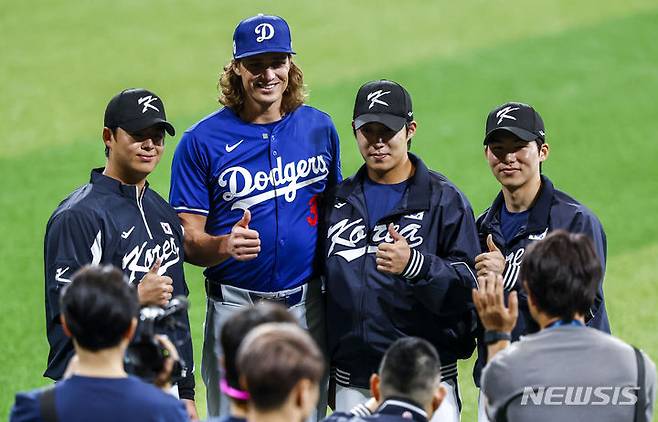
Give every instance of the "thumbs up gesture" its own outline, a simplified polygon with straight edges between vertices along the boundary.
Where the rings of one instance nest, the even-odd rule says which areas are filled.
[[[233,227],[228,239],[227,251],[233,258],[239,261],[246,261],[251,260],[257,257],[260,250],[260,244],[259,233],[255,230],[249,229],[249,225],[251,218],[250,210],[244,210],[244,213],[242,217]]]
[[[488,234],[486,241],[488,251],[478,255],[475,259],[475,267],[478,279],[490,276],[494,277],[503,274],[505,266],[505,258],[500,250],[494,242],[491,234]]]
[[[173,281],[170,277],[161,275],[158,274],[161,266],[161,259],[158,257],[148,272],[143,277],[138,284],[137,288],[140,304],[145,305],[155,305],[162,306],[166,305],[172,296],[173,290]]]
[[[397,274],[401,274],[404,270],[408,262],[411,255],[411,250],[405,238],[397,232],[392,222],[388,227],[388,233],[393,242],[392,243],[383,242],[378,245],[378,249],[376,253],[376,258],[377,270],[384,273]]]

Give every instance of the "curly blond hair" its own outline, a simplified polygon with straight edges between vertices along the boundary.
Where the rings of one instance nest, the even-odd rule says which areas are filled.
[[[232,109],[238,114],[243,110],[245,101],[244,91],[241,78],[236,72],[239,61],[232,59],[228,64],[224,66],[222,72],[219,77],[218,86],[219,95],[218,102],[223,105]],[[303,80],[303,72],[293,61],[290,56],[290,69],[288,75],[288,84],[286,90],[284,91],[281,106],[281,110],[283,114],[287,114],[303,104],[307,97],[307,92]]]

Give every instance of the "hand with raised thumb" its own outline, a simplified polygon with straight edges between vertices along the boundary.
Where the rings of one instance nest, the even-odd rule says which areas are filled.
[[[251,214],[249,210],[244,210],[244,211],[242,218],[235,225],[243,228],[248,229],[248,226],[251,219]]]
[[[173,281],[170,277],[158,274],[162,262],[159,257],[140,281],[137,288],[140,304],[145,305],[154,305],[163,306],[167,304],[172,297],[173,291]]]
[[[388,226],[388,232],[394,242],[402,242],[407,243],[405,238],[397,232],[392,222]]]
[[[396,229],[392,222],[388,227],[388,232],[394,243],[388,243],[385,241],[379,244],[376,254],[376,258],[377,270],[381,272],[393,274],[401,274],[404,270],[408,262],[411,255],[411,250],[405,238]]]
[[[249,210],[244,210],[242,218],[234,225],[228,238],[227,251],[235,260],[244,261],[255,259],[260,251],[261,250],[260,245],[259,233],[255,230],[249,229],[249,224],[251,220],[251,214]]]
[[[500,252],[500,250],[494,243],[492,234],[488,234],[486,241],[489,251],[490,252]]]
[[[161,265],[161,259],[159,258],[157,258],[149,270],[149,272],[147,273],[151,274],[158,275],[159,270]]]
[[[477,277],[486,277],[490,275],[502,275],[505,268],[505,258],[502,253],[493,240],[492,234],[488,234],[486,240],[487,247],[488,251],[480,254],[475,259],[475,268],[477,273]]]

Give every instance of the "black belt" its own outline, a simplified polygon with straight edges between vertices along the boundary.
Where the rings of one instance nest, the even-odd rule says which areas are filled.
[[[207,297],[215,301],[224,301],[221,286],[221,284],[212,281],[206,278],[205,281],[205,289]]]
[[[289,308],[298,304],[302,301],[304,292],[303,288],[298,291],[282,297],[271,297],[266,293],[262,293],[245,290],[254,304],[261,302],[268,302],[280,304]],[[210,299],[217,302],[224,302],[224,300],[221,283],[206,278],[205,283],[205,288],[207,296]]]

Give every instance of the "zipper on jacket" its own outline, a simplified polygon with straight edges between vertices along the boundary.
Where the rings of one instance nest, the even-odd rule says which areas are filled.
[[[360,211],[360,207],[357,207],[355,203],[349,200],[349,198],[344,198],[345,201],[350,204],[357,213],[362,218],[365,225],[366,233],[366,238],[365,251],[361,266],[363,288],[361,290],[358,313],[360,321],[358,326],[359,328],[358,337],[362,339],[367,343],[368,342],[366,326],[366,320],[365,303],[368,286],[368,274],[366,270],[366,266],[368,257],[368,250],[371,244],[373,229],[370,228],[367,212],[363,215]],[[408,209],[398,209],[394,208],[393,212],[380,218],[378,222],[385,219],[406,214],[412,211]]]
[[[142,204],[142,199],[145,193],[146,187],[143,188],[141,193],[140,195],[139,189],[140,188],[136,187],[136,199],[137,205],[140,211],[143,221],[148,233],[150,239],[153,239],[153,237],[149,227],[146,219],[145,216]]]
[[[361,332],[359,336],[361,338],[367,343],[368,343],[366,324],[365,302],[368,285],[367,279],[369,278],[366,269],[366,265],[368,257],[368,251],[370,244],[371,233],[366,215],[364,219],[366,230],[366,238],[365,251],[362,262],[361,268],[361,272],[363,275],[362,282],[363,280],[363,287],[361,290],[361,295],[359,303],[359,314],[360,322],[359,326]]]
[[[365,251],[361,266],[361,270],[363,287],[361,290],[361,296],[360,296],[358,313],[360,321],[359,322],[359,330],[358,337],[367,343],[368,342],[366,326],[366,320],[365,303],[368,286],[368,274],[366,270],[366,266],[368,257],[368,250],[370,246],[370,240],[372,236],[368,218],[367,209],[365,215],[361,214],[360,208],[346,198],[346,201],[349,202],[352,207],[362,218],[365,226],[366,236]]]

